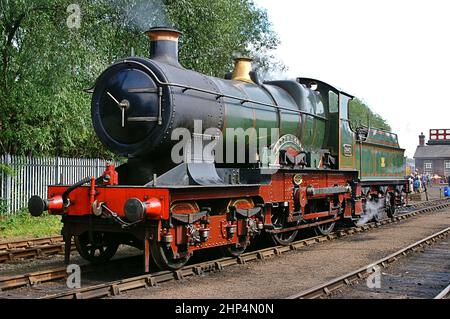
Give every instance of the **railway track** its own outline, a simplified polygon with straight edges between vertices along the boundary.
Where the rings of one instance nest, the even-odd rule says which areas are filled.
[[[0,243],[0,263],[26,259],[27,260],[37,258],[41,258],[46,256],[64,253],[64,242],[62,236],[51,236],[42,238],[23,240],[19,240]],[[446,200],[432,200],[434,201],[416,203],[406,208],[406,212],[432,205],[449,202]],[[72,244],[72,252],[76,247]]]
[[[64,242],[62,236],[52,236],[50,237],[46,237],[33,239],[21,240],[10,241],[4,242],[0,242],[0,252],[1,252],[13,249],[24,249],[29,248],[35,246],[47,245],[52,244]]]
[[[13,241],[0,243],[0,263],[24,259],[28,259],[39,258],[51,255],[57,254],[64,253],[64,242],[62,236],[54,236],[50,237],[40,238],[34,239]]]
[[[314,299],[331,297],[338,293],[345,293],[345,288],[358,285],[356,294],[346,294],[346,296],[369,297],[373,290],[360,282],[363,280],[372,275],[375,268],[381,269],[389,267],[392,263],[421,249],[428,245],[429,246],[434,244],[439,240],[448,237],[450,233],[450,227],[449,227],[412,244],[390,255],[342,276],[338,277],[327,282],[286,298],[289,299]],[[434,298],[438,299],[447,298],[450,292],[450,286],[449,286]],[[423,260],[419,264],[423,270]],[[443,243],[443,246],[447,247],[448,243]],[[424,276],[424,274],[420,273],[415,275]],[[442,256],[444,262],[447,256]],[[401,280],[397,281],[401,284],[403,284]],[[388,291],[394,289],[389,287]],[[396,294],[395,289],[394,292],[389,294]]]
[[[450,299],[450,283],[448,286],[437,295],[433,298],[436,299]]]
[[[386,219],[376,222],[367,223],[367,224],[339,230],[326,236],[318,236],[301,240],[294,242],[288,246],[279,246],[266,248],[246,253],[237,258],[231,257],[218,259],[187,266],[177,271],[161,271],[107,283],[83,288],[75,290],[66,291],[42,297],[44,299],[84,299],[99,298],[117,295],[125,291],[157,285],[166,282],[174,280],[180,280],[205,273],[211,272],[220,271],[227,267],[239,264],[271,258],[289,252],[309,246],[327,241],[349,236],[398,222],[417,215],[435,211],[450,207],[450,200],[439,200],[425,203],[419,203],[406,208],[404,212],[391,219]],[[57,268],[20,275],[0,278],[0,291],[4,291],[16,289],[25,286],[31,286],[51,281],[62,280],[67,277],[66,267]],[[83,273],[94,270],[90,265],[81,265]]]
[[[20,275],[5,277],[0,277],[0,291],[11,289],[20,288],[18,287],[37,285],[35,284],[62,279],[67,277],[66,267],[61,267],[47,270]]]
[[[26,286],[33,286],[48,282],[66,279],[68,275],[67,268],[65,266],[18,275],[0,277],[0,292],[10,290],[12,290]],[[95,264],[84,263],[79,265],[82,272],[84,274],[96,272],[105,271],[105,268],[111,269],[122,266],[125,263],[129,263],[133,258],[140,257],[140,255],[130,255],[125,257],[121,257],[113,259],[106,264],[94,265]]]

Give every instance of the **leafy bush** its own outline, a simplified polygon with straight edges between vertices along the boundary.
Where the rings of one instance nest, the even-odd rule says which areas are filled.
[[[24,210],[12,215],[0,217],[0,239],[35,237],[42,237],[54,235],[59,235],[61,228],[61,220],[60,216],[53,216],[48,214],[44,214],[39,217],[33,217],[26,211]]]
[[[349,107],[349,119],[351,124],[353,128],[355,128],[361,125],[368,126],[375,128],[382,129],[387,131],[391,131],[390,125],[379,115],[373,112],[362,100],[356,98],[350,102]]]

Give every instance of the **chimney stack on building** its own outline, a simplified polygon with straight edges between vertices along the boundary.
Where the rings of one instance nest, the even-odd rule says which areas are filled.
[[[419,146],[425,146],[425,134],[424,136],[423,131],[420,136],[419,134]]]

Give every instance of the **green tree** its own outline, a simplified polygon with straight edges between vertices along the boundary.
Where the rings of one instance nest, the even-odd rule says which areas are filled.
[[[164,1],[122,0],[80,0],[76,2],[81,10],[81,28],[69,28],[66,21],[74,13],[66,11],[73,0],[0,0],[0,51],[2,62],[0,73],[0,152],[13,154],[108,157],[112,156],[98,141],[93,131],[90,116],[90,95],[82,91],[93,85],[97,76],[110,64],[116,60],[130,55],[131,47],[140,56],[148,56],[148,39],[141,33],[151,27],[170,24],[178,27],[184,34],[180,48],[180,62],[187,67],[207,74],[222,76],[232,68],[232,55],[236,53],[255,56],[260,67],[266,70],[276,64],[268,52],[278,45],[277,35],[272,31],[265,11],[256,7],[251,0],[168,0]]]
[[[272,30],[266,11],[256,7],[251,0],[176,0],[172,1],[166,0],[168,17],[186,35],[182,38],[180,51],[181,62],[186,68],[193,69],[206,74],[221,77],[233,68],[233,57],[242,56],[249,56],[255,59],[256,66],[263,70],[268,70],[276,62],[269,52],[278,46],[279,41],[276,35]]]
[[[388,131],[392,130],[391,129],[390,125],[379,115],[371,111],[370,107],[365,104],[361,99],[355,98],[350,102],[349,109],[349,116],[350,122],[353,128],[363,125],[381,129]]]

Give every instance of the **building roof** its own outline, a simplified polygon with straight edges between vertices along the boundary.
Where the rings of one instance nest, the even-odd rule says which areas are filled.
[[[414,158],[430,159],[433,158],[449,158],[450,160],[450,145],[426,145],[424,146],[418,146],[414,155]]]

